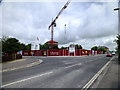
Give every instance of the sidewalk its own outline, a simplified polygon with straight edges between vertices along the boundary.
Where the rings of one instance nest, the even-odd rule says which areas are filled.
[[[119,73],[120,75],[120,70],[118,69],[120,65],[119,63],[118,65],[118,59],[116,55],[115,57],[111,62],[109,66],[107,71],[103,77],[100,81],[97,87],[98,88],[112,88],[110,89],[115,88],[120,88],[120,79],[118,77]]]
[[[2,63],[2,70],[3,72],[6,71],[14,70],[22,68],[29,67],[42,63],[42,60],[38,59],[24,58],[22,59],[15,60],[10,62]],[[0,72],[1,72],[1,71],[0,70]]]
[[[22,58],[24,59],[13,60],[15,61],[7,62],[2,64],[2,69],[4,69],[16,67],[28,64],[35,62],[37,60],[32,60],[26,59]]]

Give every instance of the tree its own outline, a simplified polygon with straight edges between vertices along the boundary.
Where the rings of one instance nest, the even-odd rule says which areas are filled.
[[[44,43],[43,45],[40,45],[40,49],[42,50],[45,49],[49,49],[49,47],[48,43]]]
[[[69,47],[63,47],[63,46],[59,49],[67,49]]]
[[[116,37],[118,38],[114,41],[117,43],[117,46],[118,58],[120,62],[120,35],[119,33]]]
[[[15,53],[21,50],[25,48],[21,47],[26,45],[20,43],[18,39],[14,38],[9,38],[5,36],[3,36],[0,41],[1,44],[2,42],[2,62],[13,60],[17,59],[21,59],[22,57],[22,55],[18,54]]]
[[[103,51],[104,54],[107,50],[103,47],[98,47],[98,50],[96,51]]]
[[[103,53],[107,52],[108,48],[109,47],[103,46],[95,46],[91,48],[91,50],[98,51],[103,51]]]
[[[77,44],[75,46],[76,49],[82,49],[82,46]]]
[[[42,45],[40,43],[40,50],[47,49],[59,49],[58,46],[58,45],[51,44],[45,43]]]
[[[20,51],[21,49],[21,45],[19,41],[20,40],[15,39],[17,38],[12,38],[2,37],[2,52],[10,54],[16,52]]]
[[[20,50],[26,50],[27,49],[25,44],[23,43],[21,43],[20,46]]]
[[[27,44],[25,50],[31,50],[31,44]]]
[[[97,48],[99,47],[95,46],[90,49],[96,51],[99,49]]]
[[[58,46],[59,45],[54,45],[53,49],[59,49]]]

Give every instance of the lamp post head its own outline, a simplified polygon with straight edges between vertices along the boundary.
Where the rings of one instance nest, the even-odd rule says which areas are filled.
[[[115,8],[114,11],[119,10],[120,10],[120,8]]]

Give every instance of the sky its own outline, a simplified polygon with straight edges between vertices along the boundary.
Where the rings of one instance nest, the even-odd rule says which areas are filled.
[[[113,10],[114,8],[118,6],[117,0],[114,0],[114,2],[110,2],[100,1],[88,2],[80,1],[74,2],[74,0],[73,0],[63,12],[56,21],[57,26],[54,29],[54,40],[58,42],[59,46],[59,47],[64,46],[68,46],[71,44],[80,44],[85,49],[91,49],[91,47],[96,46],[106,46],[111,49],[109,50],[114,50],[117,45],[114,41],[118,32],[118,13]],[[8,1],[3,0],[0,5],[0,9],[1,15],[0,13],[0,18],[2,21],[0,24],[0,28],[2,31],[2,36],[5,35],[5,36],[14,37],[18,39],[21,43],[29,44],[30,43],[36,42],[38,36],[39,40],[39,43],[42,44],[50,40],[51,38],[51,31],[47,29],[52,20],[52,17],[54,20],[55,17],[66,2],[45,1],[35,2],[35,0],[31,2],[27,1],[27,2],[21,0],[21,2],[17,2],[12,1],[6,2]],[[66,30],[65,27],[65,23],[66,25]]]

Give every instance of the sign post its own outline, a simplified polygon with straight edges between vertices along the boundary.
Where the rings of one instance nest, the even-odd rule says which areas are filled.
[[[75,45],[73,44],[72,43],[69,47],[69,54],[73,53],[75,57]]]

